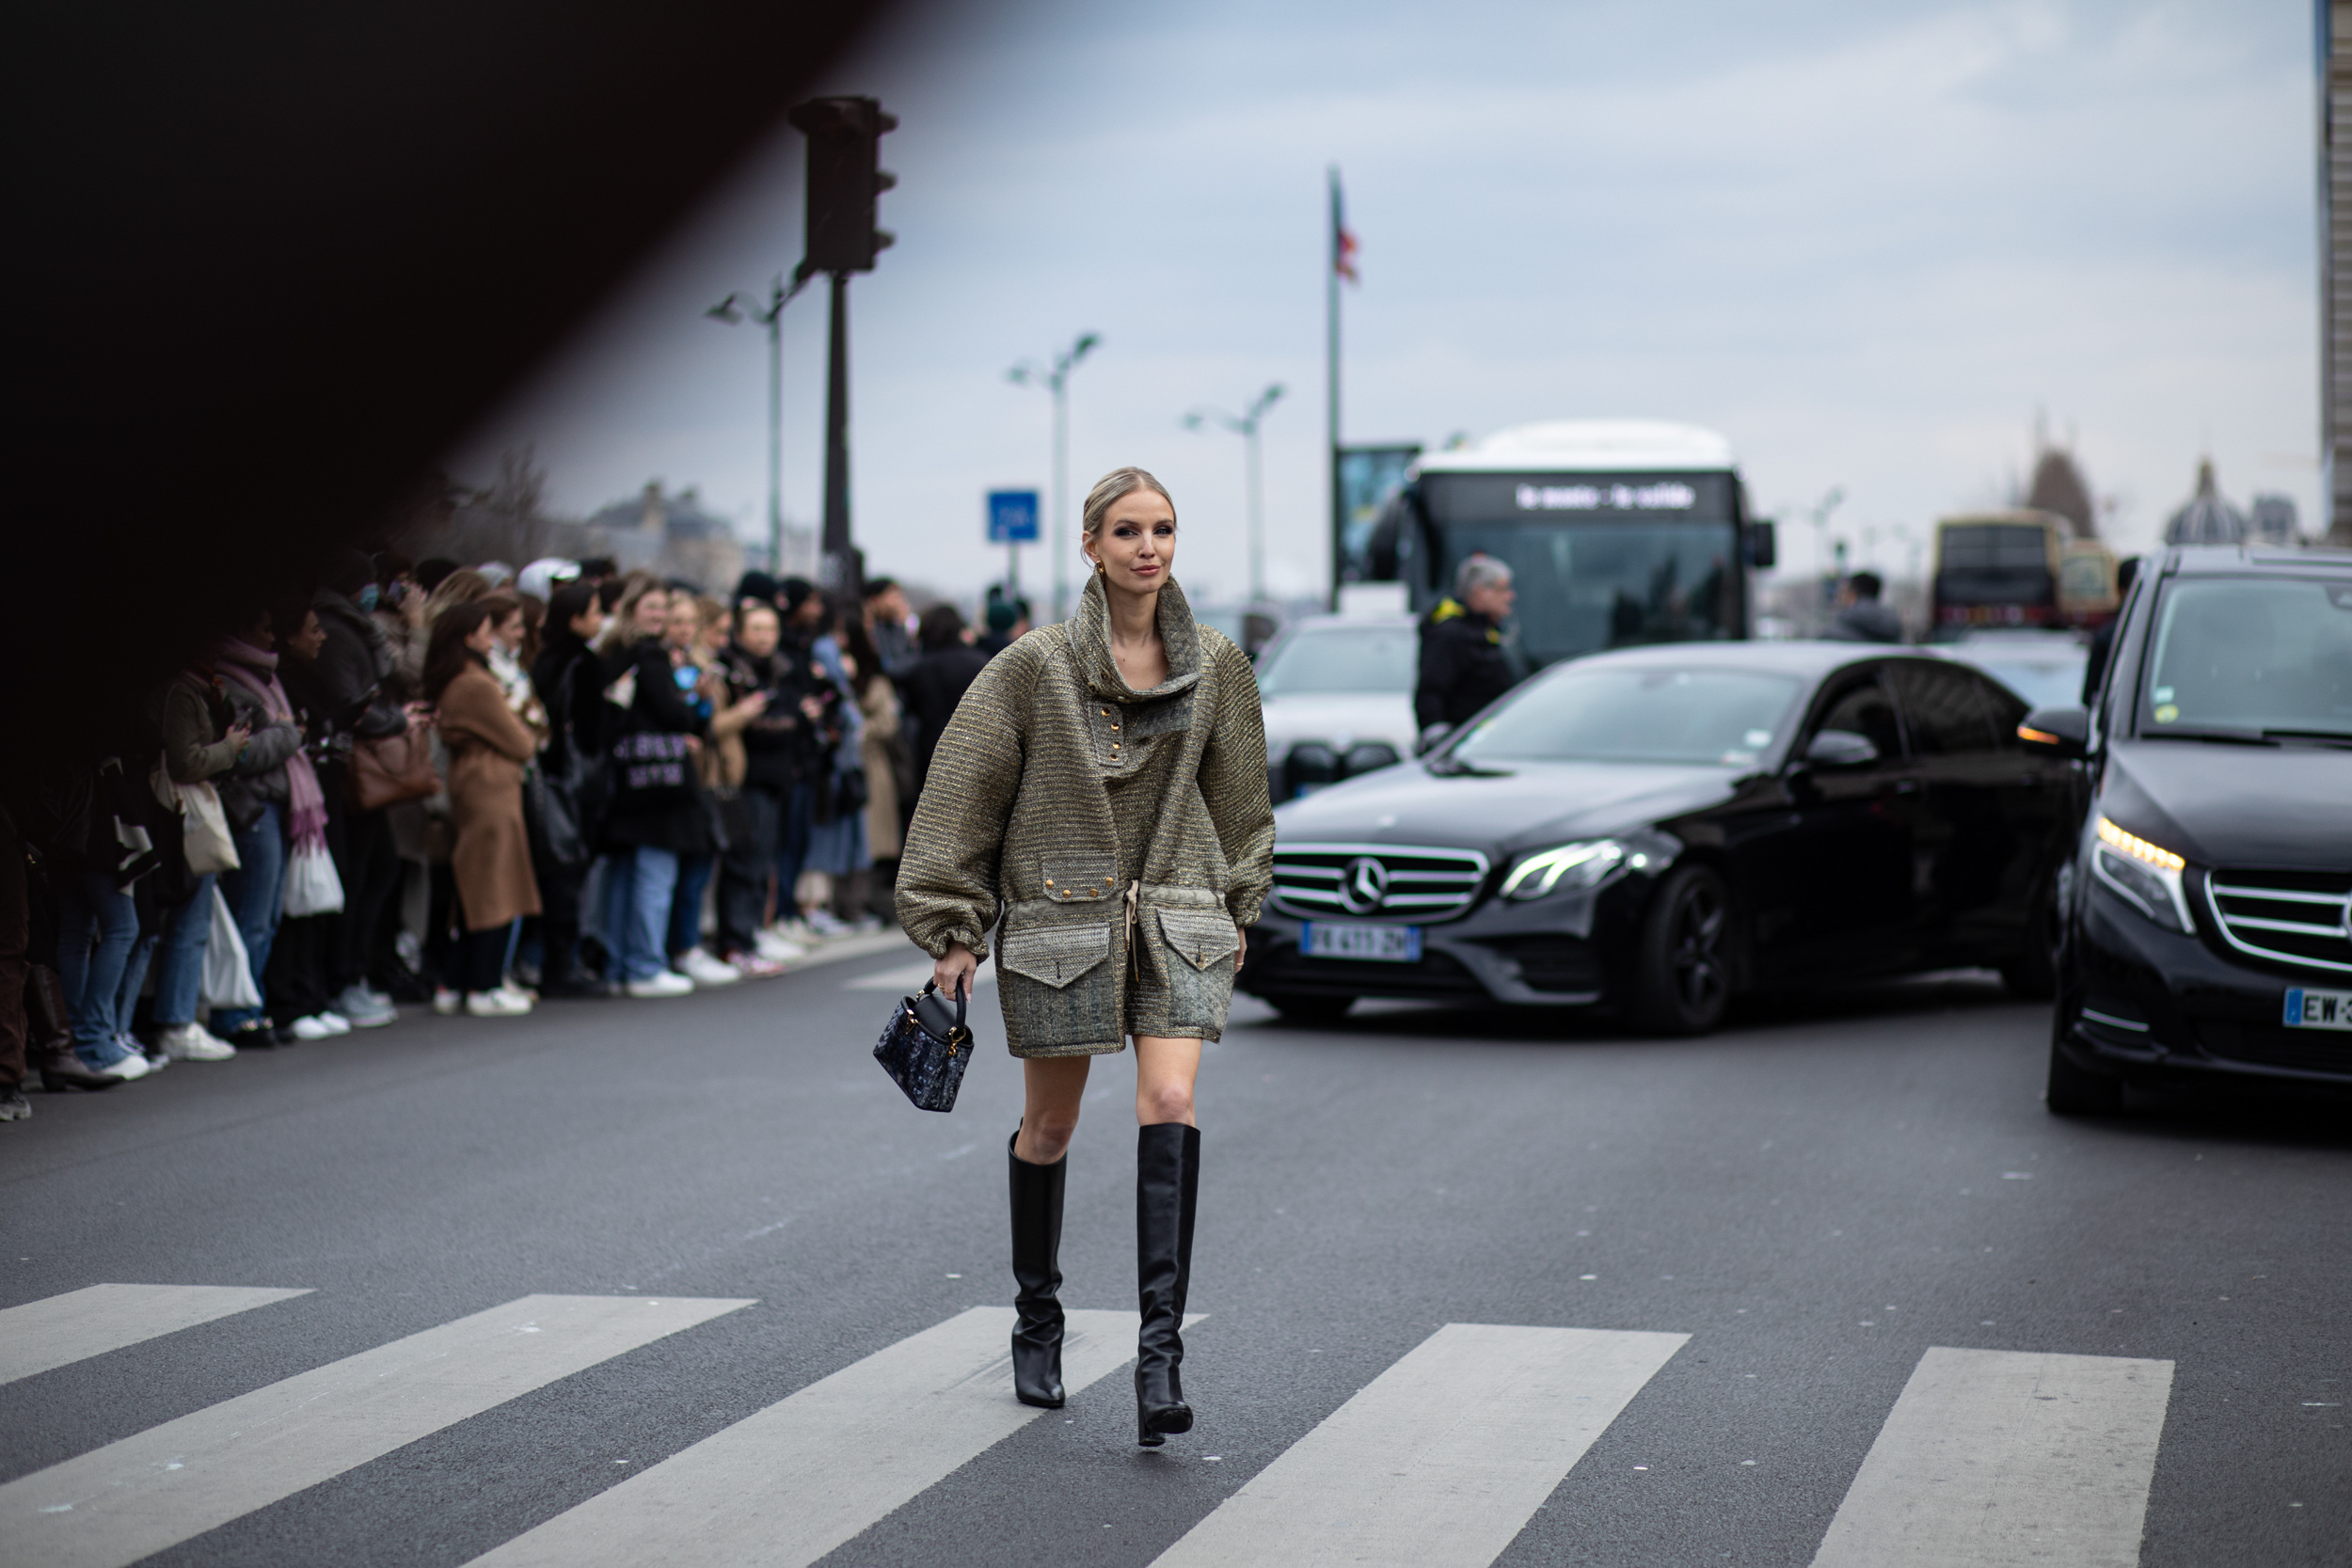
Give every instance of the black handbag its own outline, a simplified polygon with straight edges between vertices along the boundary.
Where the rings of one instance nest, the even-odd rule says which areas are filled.
[[[938,993],[935,982],[927,982],[920,995],[901,999],[874,1049],[875,1058],[918,1110],[951,1112],[971,1054],[973,1037],[965,1025],[966,997],[961,992],[955,997],[951,1018],[946,998]]]

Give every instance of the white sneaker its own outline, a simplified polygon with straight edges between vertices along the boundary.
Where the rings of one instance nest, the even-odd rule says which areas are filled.
[[[789,962],[806,956],[806,949],[773,928],[763,928],[755,934],[755,948],[759,957],[776,962]]]
[[[743,974],[732,965],[713,957],[700,947],[688,950],[677,964],[677,968],[697,985],[707,987],[729,985],[740,980]]]
[[[479,1018],[511,1017],[527,1015],[533,1009],[530,999],[502,989],[491,991],[470,993],[466,997],[465,1009],[469,1016]]]
[[[291,1027],[297,1038],[306,1041],[315,1041],[334,1037],[348,1030],[337,1030],[325,1022],[325,1014],[317,1014],[296,1019]]]
[[[148,1058],[140,1052],[134,1050],[127,1055],[106,1068],[97,1070],[100,1076],[125,1082],[135,1081],[147,1075],[153,1069]]]
[[[527,1009],[536,1004],[538,996],[535,991],[509,981],[501,985],[492,994],[500,995],[521,1004]]]
[[[322,1010],[316,1017],[326,1027],[330,1035],[338,1036],[349,1034],[353,1027],[351,1021],[330,1008]]]
[[[441,1016],[452,1016],[460,1011],[463,1000],[459,993],[453,989],[441,988],[436,990],[432,1006],[435,1013]]]
[[[851,927],[833,915],[830,911],[820,909],[805,914],[805,925],[818,937],[827,939],[850,934]]]
[[[169,1059],[184,1061],[217,1061],[230,1059],[236,1055],[235,1048],[229,1042],[214,1036],[200,1024],[192,1022],[167,1027],[160,1034],[159,1040]]]
[[[694,984],[688,976],[674,971],[665,970],[647,979],[628,982],[625,988],[628,996],[640,999],[649,999],[690,994],[694,989]]]

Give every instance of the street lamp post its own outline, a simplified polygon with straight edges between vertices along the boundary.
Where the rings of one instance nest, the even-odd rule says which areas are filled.
[[[756,295],[732,293],[704,314],[732,325],[749,320],[766,328],[769,344],[769,432],[767,494],[770,572],[782,575],[783,526],[780,499],[781,440],[781,355],[780,318],[783,308],[803,288],[806,278],[797,275],[787,288],[781,274],[772,280],[768,300],[764,306]]]
[[[1260,429],[1263,417],[1285,393],[1281,384],[1270,384],[1248,406],[1245,413],[1237,416],[1215,408],[1198,408],[1184,416],[1184,428],[1198,430],[1205,422],[1214,421],[1245,437],[1249,594],[1252,603],[1265,599],[1263,515],[1263,491]]]
[[[1055,356],[1050,368],[1033,359],[1025,358],[1008,371],[1008,379],[1016,385],[1043,387],[1051,394],[1053,425],[1053,519],[1049,546],[1054,562],[1053,617],[1057,624],[1068,616],[1069,541],[1067,422],[1067,382],[1070,372],[1101,342],[1100,335],[1087,331],[1074,340],[1070,348]]]

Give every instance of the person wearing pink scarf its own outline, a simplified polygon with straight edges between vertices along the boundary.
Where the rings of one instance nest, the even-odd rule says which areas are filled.
[[[271,651],[270,619],[264,613],[251,626],[222,641],[215,665],[236,718],[252,727],[252,739],[231,771],[216,781],[239,856],[240,868],[220,874],[219,886],[245,943],[257,992],[283,912],[284,867],[290,841],[324,844],[327,814],[317,775],[302,748],[303,730],[278,675],[278,654]],[[212,1030],[240,1048],[274,1046],[277,1037],[262,1007],[216,1010]]]

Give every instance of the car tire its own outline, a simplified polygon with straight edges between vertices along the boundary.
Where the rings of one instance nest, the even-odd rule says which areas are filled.
[[[2096,1117],[2119,1115],[2123,1109],[2123,1085],[2121,1077],[2082,1068],[2067,1056],[2060,1040],[2068,1009],[2062,1006],[2057,1011],[2060,1022],[2054,1026],[2045,1094],[2045,1106],[2052,1115],[2070,1117]]]
[[[1692,1036],[1709,1032],[1719,1024],[1728,1006],[1733,977],[1733,916],[1730,891],[1720,875],[1705,865],[1689,865],[1670,875],[1652,896],[1641,929],[1632,1012],[1638,1023],[1648,1032],[1669,1036]]]
[[[1261,998],[1287,1022],[1304,1024],[1335,1024],[1345,1016],[1355,1002],[1354,997],[1277,992],[1264,995]]]

